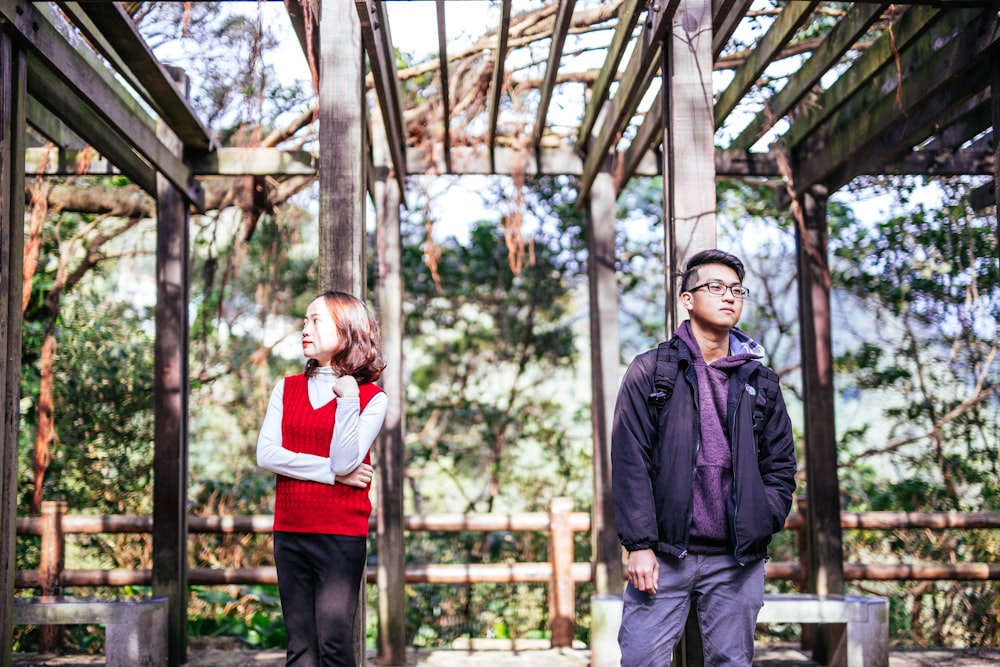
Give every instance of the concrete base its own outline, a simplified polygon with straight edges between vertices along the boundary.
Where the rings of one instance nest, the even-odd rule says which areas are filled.
[[[621,595],[596,595],[591,597],[591,614],[592,618],[590,639],[591,657],[590,667],[619,667],[621,660],[621,655],[618,640],[618,634],[622,618],[623,600]]]
[[[102,624],[106,627],[105,658],[107,667],[162,667],[167,665],[167,598],[110,598],[48,596],[14,598],[13,625],[53,625]]]
[[[838,631],[831,633],[835,643],[831,647],[829,663],[830,667],[889,667],[889,642],[888,599],[871,596],[848,596],[842,595],[821,597],[807,594],[786,594],[781,595],[766,595],[764,605],[758,617],[758,623],[788,622],[793,623],[831,625],[840,627]]]

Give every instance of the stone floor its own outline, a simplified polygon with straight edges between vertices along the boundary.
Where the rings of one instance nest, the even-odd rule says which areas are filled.
[[[561,650],[516,646],[512,648],[483,650],[467,648],[424,650],[410,650],[407,661],[408,667],[587,667],[589,663],[589,651],[583,648]],[[984,667],[1000,665],[1000,649],[928,649],[920,650],[891,650],[889,667]],[[234,648],[229,650],[214,648],[190,650],[187,665],[191,667],[284,667],[284,655],[283,651],[247,651]],[[791,646],[759,646],[754,662],[755,667],[817,667],[806,655]],[[12,665],[39,667],[91,667],[104,664],[103,656],[42,656],[27,654],[14,654]],[[368,666],[376,666],[375,654],[370,652]]]

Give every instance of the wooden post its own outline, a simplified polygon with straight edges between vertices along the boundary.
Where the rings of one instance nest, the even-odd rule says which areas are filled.
[[[365,217],[364,140],[365,132],[364,65],[360,24],[354,2],[323,2],[321,6],[320,35],[319,147],[319,291],[334,289],[348,292],[365,300]]]
[[[0,404],[3,410],[3,418],[0,422],[0,664],[10,664],[12,649],[12,624],[15,565],[19,410],[21,370],[21,346],[23,259],[25,120],[27,54],[0,28]]]
[[[714,108],[712,94],[712,0],[681,0],[670,32],[663,47],[662,81],[664,112],[663,144],[665,261],[665,323],[667,339],[687,315],[680,303],[676,278],[681,273],[688,258],[699,251],[717,247],[714,126]]]
[[[610,456],[611,426],[620,373],[620,357],[618,323],[618,296],[615,265],[615,202],[616,196],[613,176],[606,170],[596,176],[588,197],[587,218],[588,269],[590,308],[593,462],[594,489],[591,532],[593,548],[595,595],[621,594],[623,590],[622,550],[617,533],[611,489],[611,461]]]
[[[168,598],[168,665],[175,667],[186,662],[187,564],[188,367],[189,221],[188,207],[180,192],[164,176],[157,174],[157,232],[156,265],[157,298],[155,309],[154,377],[153,548],[152,586],[154,596]],[[179,153],[183,147],[161,130],[161,141]]]
[[[809,556],[808,519],[808,503],[804,497],[796,497],[796,510],[801,520],[801,525],[796,531],[796,542],[797,546],[799,563],[801,570],[801,576],[797,583],[798,584],[800,593],[808,591],[809,571]]]
[[[43,501],[40,508],[42,529],[39,568],[41,596],[58,596],[62,593],[61,576],[65,563],[65,542],[62,521],[68,505],[65,501]],[[40,647],[41,653],[56,653],[62,647],[62,628],[57,625],[46,625],[41,627]]]
[[[320,33],[319,136],[319,262],[318,291],[335,290],[349,292],[362,300],[366,299],[365,224],[365,135],[364,62],[360,23],[354,2],[326,2],[321,5]],[[358,608],[355,620],[354,646],[357,665],[366,666],[366,584],[363,577],[360,587]]]
[[[710,0],[681,0],[664,50],[663,74],[664,126],[665,278],[665,334],[668,339],[686,314],[680,303],[677,279],[689,257],[702,250],[717,247],[715,183],[714,110],[712,95],[712,4]],[[688,618],[683,637],[674,654],[675,664],[687,667],[703,665],[701,636],[694,614]]]
[[[804,400],[804,421],[807,504],[807,528],[809,539],[809,592],[821,595],[843,594],[844,582],[841,516],[834,407],[833,366],[830,309],[830,276],[828,262],[828,233],[826,217],[827,192],[825,186],[814,186],[798,199],[801,219],[796,220],[798,276]],[[831,626],[821,626],[812,633],[814,660],[825,664],[837,639]]]
[[[798,581],[799,593],[810,591],[809,580],[809,553],[808,503],[805,497],[796,497],[796,509],[801,519],[800,526],[796,531],[796,541],[801,575]],[[800,644],[803,650],[812,650],[812,637],[813,625],[803,624],[800,629]]]
[[[575,589],[572,574],[572,567],[574,556],[571,516],[573,506],[571,498],[557,497],[550,501],[550,534],[549,557],[552,567],[552,578],[549,597],[551,644],[553,648],[571,647],[575,628]]]
[[[992,57],[994,65],[991,70],[990,84],[991,88],[991,108],[994,133],[993,143],[994,155],[994,204],[996,212],[995,223],[996,246],[998,255],[1000,258],[1000,143],[996,136],[997,129],[1000,125],[1000,53],[994,50]]]
[[[376,198],[378,263],[376,292],[386,368],[381,381],[389,402],[384,424],[376,444],[376,457],[378,493],[377,534],[378,553],[377,572],[378,604],[378,664],[388,666],[406,665],[406,619],[404,518],[403,514],[405,457],[404,439],[405,391],[403,371],[403,292],[400,217],[401,196],[398,184],[387,166],[389,159],[381,123],[377,123],[375,132]]]

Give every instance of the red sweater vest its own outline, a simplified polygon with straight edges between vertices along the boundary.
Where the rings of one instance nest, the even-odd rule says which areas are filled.
[[[370,486],[363,489],[340,484],[333,485],[291,478],[280,474],[276,478],[276,497],[273,530],[355,536],[368,536],[369,519],[372,509],[369,493]],[[328,457],[335,423],[337,400],[332,401],[318,409],[313,409],[308,396],[307,377],[303,374],[284,378],[282,430],[282,446],[290,451]],[[382,390],[374,384],[361,384],[360,388],[360,407],[362,412],[371,398]],[[370,452],[363,460],[370,464]]]

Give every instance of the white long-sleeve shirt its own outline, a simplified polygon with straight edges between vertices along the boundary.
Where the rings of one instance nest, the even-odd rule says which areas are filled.
[[[309,400],[315,410],[337,398],[336,420],[328,457],[290,451],[282,446],[282,427],[284,380],[279,381],[272,392],[257,442],[257,464],[263,469],[297,479],[334,484],[336,475],[349,473],[363,462],[383,424],[388,404],[386,393],[380,392],[371,398],[362,414],[360,410],[360,398],[335,397],[333,386],[339,378],[330,368],[322,367],[307,382]]]

